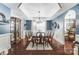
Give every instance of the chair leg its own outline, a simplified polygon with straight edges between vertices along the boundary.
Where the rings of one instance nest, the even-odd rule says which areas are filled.
[[[36,50],[38,50],[38,44],[36,42]]]
[[[32,49],[34,46],[34,42],[32,42]]]
[[[46,42],[46,46],[48,47],[48,42]]]
[[[43,43],[43,50],[45,50],[45,43]]]

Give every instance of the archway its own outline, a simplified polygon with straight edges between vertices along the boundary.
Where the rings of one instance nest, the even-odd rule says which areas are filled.
[[[74,50],[73,41],[75,41],[75,35],[76,23],[76,14],[75,10],[70,10],[66,13],[64,23],[64,33],[65,43],[64,48],[65,54],[74,54]]]
[[[2,13],[0,13],[0,20],[1,22],[5,22],[6,20],[6,18],[4,14]]]

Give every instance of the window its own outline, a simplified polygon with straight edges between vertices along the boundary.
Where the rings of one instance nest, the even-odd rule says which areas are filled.
[[[52,20],[47,20],[47,30],[52,30]]]
[[[47,30],[59,29],[59,24],[57,22],[50,20],[48,20],[47,23]]]
[[[31,30],[31,20],[25,20],[25,25],[24,23],[25,30]]]
[[[76,14],[75,10],[69,10],[66,15],[65,17],[64,24],[64,30],[65,36],[65,40],[71,40],[69,41],[73,40],[71,41],[75,40],[75,35],[76,23]]]

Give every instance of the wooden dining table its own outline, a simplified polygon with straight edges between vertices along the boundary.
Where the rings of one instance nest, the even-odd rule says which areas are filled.
[[[44,46],[48,45],[50,37],[51,36],[32,36],[32,41],[31,39],[32,45],[33,47],[36,43],[36,47],[37,46],[40,44]]]

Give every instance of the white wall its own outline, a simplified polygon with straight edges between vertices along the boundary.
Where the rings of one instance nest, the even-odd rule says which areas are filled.
[[[11,48],[10,39],[10,33],[8,33],[0,35],[0,54],[3,50],[6,55],[8,53],[8,49],[10,49]]]
[[[11,9],[11,16],[16,17],[22,19],[26,17],[22,11],[20,9],[16,8],[15,9]]]
[[[21,37],[22,39],[25,38],[25,35],[24,32],[25,34],[24,29],[24,20],[22,18],[21,23]]]
[[[46,21],[45,21],[41,23],[33,22],[32,23],[32,30],[34,36],[37,32],[46,32]]]
[[[65,13],[63,14],[62,14],[53,20],[54,21],[58,23],[59,25],[59,29],[56,29],[55,32],[54,38],[59,42],[62,44],[64,44],[64,18],[66,13]]]
[[[64,44],[64,35],[63,31],[64,33],[63,28],[63,20],[62,22],[58,22],[58,23],[60,27],[60,28],[55,30],[55,33],[54,38],[59,42],[63,44]],[[60,20],[60,19],[59,18],[59,20]]]

